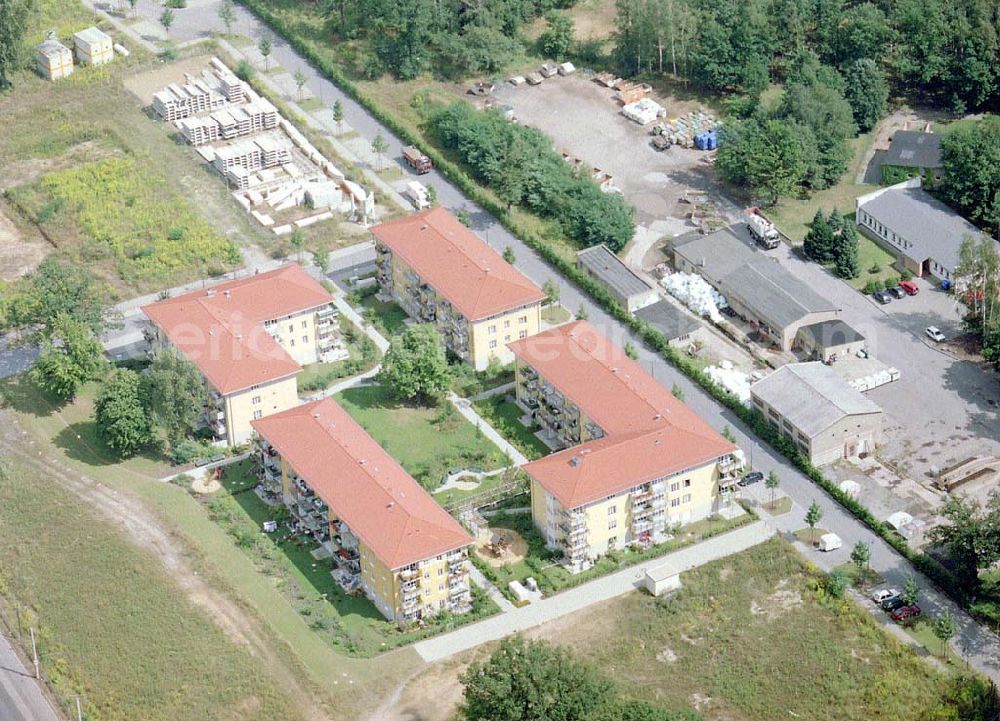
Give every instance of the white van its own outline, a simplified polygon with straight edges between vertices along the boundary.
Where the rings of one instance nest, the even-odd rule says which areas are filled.
[[[828,552],[836,550],[842,547],[843,543],[840,537],[833,533],[828,533],[820,536],[818,547],[820,551]]]

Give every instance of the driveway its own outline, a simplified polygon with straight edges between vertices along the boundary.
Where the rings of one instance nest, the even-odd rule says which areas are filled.
[[[755,466],[766,474],[773,470],[782,478],[784,490],[802,509],[815,499],[824,511],[824,526],[844,538],[847,544],[861,539],[872,546],[872,568],[894,582],[914,572],[912,566],[876,535],[817,487],[782,456],[768,447],[762,447],[737,418],[658,355],[646,348],[640,339],[611,317],[576,287],[568,283],[532,250],[510,233],[494,218],[471,202],[437,172],[421,175],[421,181],[436,188],[440,205],[452,210],[464,209],[470,214],[474,230],[497,250],[510,245],[516,254],[518,269],[540,284],[550,277],[559,281],[562,303],[572,309],[585,308],[591,322],[620,347],[631,340],[638,352],[638,360],[656,379],[667,387],[677,384],[684,393],[688,406],[719,431],[730,426],[741,448],[756,445]],[[311,91],[329,104],[338,98],[343,105],[346,122],[364,137],[370,139],[380,132],[389,145],[388,157],[399,158],[403,143],[355,102],[303,60],[283,40],[275,39],[272,60],[290,69],[302,68]],[[967,658],[976,669],[1000,682],[1000,643],[995,635],[956,610],[961,630],[955,646],[968,648]],[[202,37],[222,28],[216,13],[219,3],[215,0],[198,0],[198,4],[176,13],[178,20],[171,36]],[[888,346],[896,340],[904,345],[897,354],[901,361],[889,360],[905,374],[910,373],[910,365],[902,356],[909,352],[920,359],[927,347],[911,334],[891,331],[892,325],[887,323]],[[239,22],[235,30],[254,38],[273,33],[241,6],[236,6]],[[931,392],[942,379],[950,374],[950,366],[938,356],[936,364],[923,380],[925,390]],[[929,609],[953,606],[942,594],[929,590],[923,593]],[[139,0],[139,11],[148,18],[157,18],[163,8],[151,0]],[[917,574],[920,585],[928,589],[929,582]],[[843,287],[839,280],[829,278],[833,282]],[[962,418],[963,427],[971,421]]]

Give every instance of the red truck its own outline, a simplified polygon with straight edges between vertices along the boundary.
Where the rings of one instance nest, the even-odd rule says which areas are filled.
[[[406,163],[412,167],[418,174],[424,174],[430,171],[433,167],[432,162],[429,157],[424,154],[414,146],[408,146],[403,149],[403,157]]]

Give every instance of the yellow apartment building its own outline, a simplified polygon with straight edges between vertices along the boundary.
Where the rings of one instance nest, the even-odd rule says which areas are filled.
[[[155,346],[172,345],[200,369],[208,387],[203,421],[212,428],[218,441],[239,446],[253,437],[252,421],[291,408],[298,403],[296,378],[303,365],[343,357],[337,310],[329,293],[299,266],[294,264],[160,301],[141,308],[150,321],[146,337]]]
[[[507,262],[445,209],[434,208],[376,226],[372,229],[376,245],[377,276],[381,291],[395,299],[413,319],[434,325],[451,351],[478,370],[484,370],[494,358],[504,366],[514,360],[507,344],[539,333],[541,321],[541,305],[546,296],[539,287]]]
[[[664,541],[676,527],[705,518],[720,508],[720,489],[733,485],[743,464],[741,451],[709,426],[586,321],[573,322],[510,345],[516,359],[516,399],[541,427],[550,446],[563,449],[523,466],[531,480],[531,504],[533,520],[550,548],[562,549],[569,569],[581,571],[606,552],[632,545],[644,546]]]
[[[326,398],[253,422],[259,437],[257,455],[264,492],[282,500],[291,512],[295,530],[327,548],[331,554],[335,578],[347,592],[361,589],[387,619],[409,624],[447,612],[461,614],[471,610],[467,550],[473,538],[332,399]]]

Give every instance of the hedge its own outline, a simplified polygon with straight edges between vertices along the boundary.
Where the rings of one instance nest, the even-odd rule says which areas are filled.
[[[872,515],[868,509],[845,493],[798,452],[797,448],[752,410],[743,406],[734,395],[712,382],[704,372],[670,345],[662,334],[643,320],[632,316],[599,284],[552,248],[538,235],[513,221],[505,208],[484,193],[458,165],[448,160],[435,148],[428,145],[366,95],[330,61],[320,55],[268,8],[265,0],[239,0],[289,43],[298,52],[387,128],[405,142],[419,147],[433,162],[437,170],[468,197],[489,213],[547,262],[588,294],[613,317],[633,331],[649,346],[747,424],[758,437],[780,452],[802,472],[891,546],[958,603],[967,608],[969,599],[953,574],[933,558],[910,547],[905,540]]]

